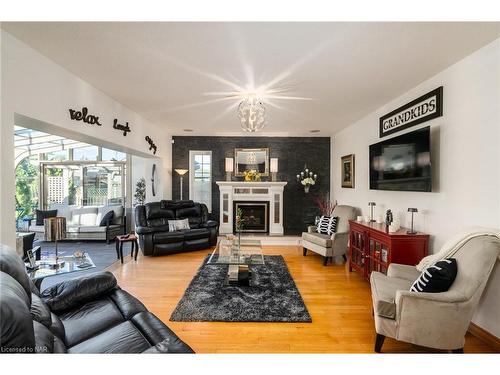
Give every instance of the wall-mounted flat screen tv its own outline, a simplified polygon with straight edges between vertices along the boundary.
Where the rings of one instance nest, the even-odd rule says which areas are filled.
[[[430,127],[426,127],[421,129],[396,137],[371,145],[369,150],[370,158],[370,189],[377,190],[408,191],[413,191],[428,192],[432,191],[431,164],[430,141]]]

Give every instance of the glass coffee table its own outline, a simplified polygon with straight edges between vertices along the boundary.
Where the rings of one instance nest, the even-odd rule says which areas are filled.
[[[95,268],[95,265],[90,257],[85,253],[83,257],[67,256],[59,257],[59,262],[60,266],[56,268],[53,268],[54,262],[47,259],[36,261],[37,269],[27,269],[28,275],[39,290],[43,280],[47,277],[70,273]]]
[[[238,240],[237,238],[233,239],[221,239],[206,264],[228,265],[228,272],[224,285],[251,286],[251,271],[250,266],[255,265],[265,265],[261,241],[249,239],[244,239]]]

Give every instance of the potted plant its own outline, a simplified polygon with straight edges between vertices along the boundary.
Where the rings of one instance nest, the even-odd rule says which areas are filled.
[[[146,183],[144,178],[140,178],[137,182],[136,184],[136,188],[134,197],[136,205],[143,205],[145,201],[146,197]]]
[[[306,193],[308,193],[310,188],[310,186],[315,185],[315,180],[311,177],[307,177],[303,179],[302,178],[301,183],[304,187],[305,194]]]
[[[321,215],[331,217],[335,208],[337,205],[337,201],[335,200],[334,202],[330,201],[329,197],[329,193],[328,193],[323,197],[316,197],[314,200],[321,214]],[[319,220],[319,216],[316,216],[315,222],[316,226]]]

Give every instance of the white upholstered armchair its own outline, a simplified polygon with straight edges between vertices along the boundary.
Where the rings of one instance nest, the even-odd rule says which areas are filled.
[[[464,338],[477,305],[500,252],[500,241],[498,237],[491,235],[478,235],[467,239],[457,247],[452,257],[457,260],[458,272],[455,280],[448,292],[438,293],[422,293],[409,291],[412,284],[419,276],[420,272],[413,266],[390,264],[387,275],[377,272],[372,272],[370,279],[372,294],[376,334],[375,351],[380,352],[386,336],[399,340],[427,347],[452,351],[458,353],[463,352]]]
[[[337,256],[343,256],[345,261],[348,242],[349,232],[349,220],[354,220],[356,215],[356,209],[353,207],[345,205],[337,205],[332,214],[333,217],[339,217],[336,233],[330,235],[317,233],[315,225],[308,228],[308,232],[303,232],[302,237],[303,255],[306,256],[308,249],[323,256],[324,258],[324,265],[326,266],[329,260]]]

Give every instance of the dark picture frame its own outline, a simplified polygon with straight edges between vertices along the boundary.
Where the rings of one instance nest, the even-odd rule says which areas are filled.
[[[355,154],[350,154],[341,157],[341,184],[342,188],[355,188]]]

